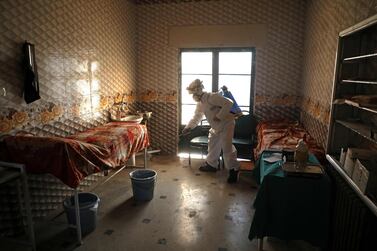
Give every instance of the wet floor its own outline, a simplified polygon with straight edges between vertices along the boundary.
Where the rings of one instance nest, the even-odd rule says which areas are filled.
[[[148,202],[136,202],[133,197],[131,182],[128,173],[134,169],[124,170],[104,185],[98,187],[93,191],[101,198],[98,214],[98,222],[96,230],[85,237],[83,245],[78,247],[74,245],[75,236],[68,231],[64,215],[58,217],[38,230],[39,238],[38,250],[123,250],[203,250],[224,251],[243,250],[248,251],[257,250],[257,240],[248,241],[248,234],[253,215],[252,204],[257,190],[250,173],[241,173],[239,183],[230,185],[226,183],[227,171],[223,170],[213,173],[203,173],[197,170],[202,161],[194,160],[191,168],[175,157],[155,156],[150,163],[150,168],[157,172],[157,179],[154,191],[154,198]],[[264,250],[316,250],[302,242],[288,242],[275,239],[268,239],[264,245]]]

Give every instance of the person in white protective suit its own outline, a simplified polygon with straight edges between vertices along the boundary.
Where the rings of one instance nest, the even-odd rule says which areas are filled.
[[[186,88],[193,98],[197,103],[194,116],[188,123],[181,133],[186,134],[197,126],[202,119],[204,114],[211,127],[208,138],[208,152],[206,161],[199,169],[200,171],[207,172],[216,172],[220,155],[222,149],[225,167],[229,171],[228,183],[237,183],[238,176],[239,164],[237,161],[237,151],[232,142],[235,124],[235,116],[230,111],[234,102],[218,93],[209,93],[203,91],[204,87],[202,83],[199,79],[196,79]]]

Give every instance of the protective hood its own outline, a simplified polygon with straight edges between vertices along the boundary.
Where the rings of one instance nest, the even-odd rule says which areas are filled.
[[[201,80],[197,79],[190,83],[190,85],[185,89],[188,90],[189,94],[200,95],[203,93],[204,86],[203,85]]]

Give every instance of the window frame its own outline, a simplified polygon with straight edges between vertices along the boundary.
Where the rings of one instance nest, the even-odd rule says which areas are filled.
[[[250,99],[249,114],[253,114],[254,110],[255,81],[256,69],[256,51],[255,47],[227,47],[225,48],[181,48],[179,51],[179,57],[178,62],[179,68],[178,72],[179,90],[179,127],[184,127],[181,123],[182,117],[182,67],[181,63],[182,57],[182,52],[212,52],[212,92],[217,92],[219,89],[219,52],[251,52],[252,54],[251,70],[250,77],[250,93],[249,95]],[[247,75],[245,74],[233,74],[236,75]],[[233,75],[231,74],[224,74],[227,75]]]

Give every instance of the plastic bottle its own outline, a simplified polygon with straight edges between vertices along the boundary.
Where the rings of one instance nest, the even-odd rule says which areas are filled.
[[[306,143],[305,143],[303,139],[298,140],[298,144],[296,146],[294,159],[295,159],[297,169],[298,168],[305,168],[306,165],[308,160],[308,147]]]

